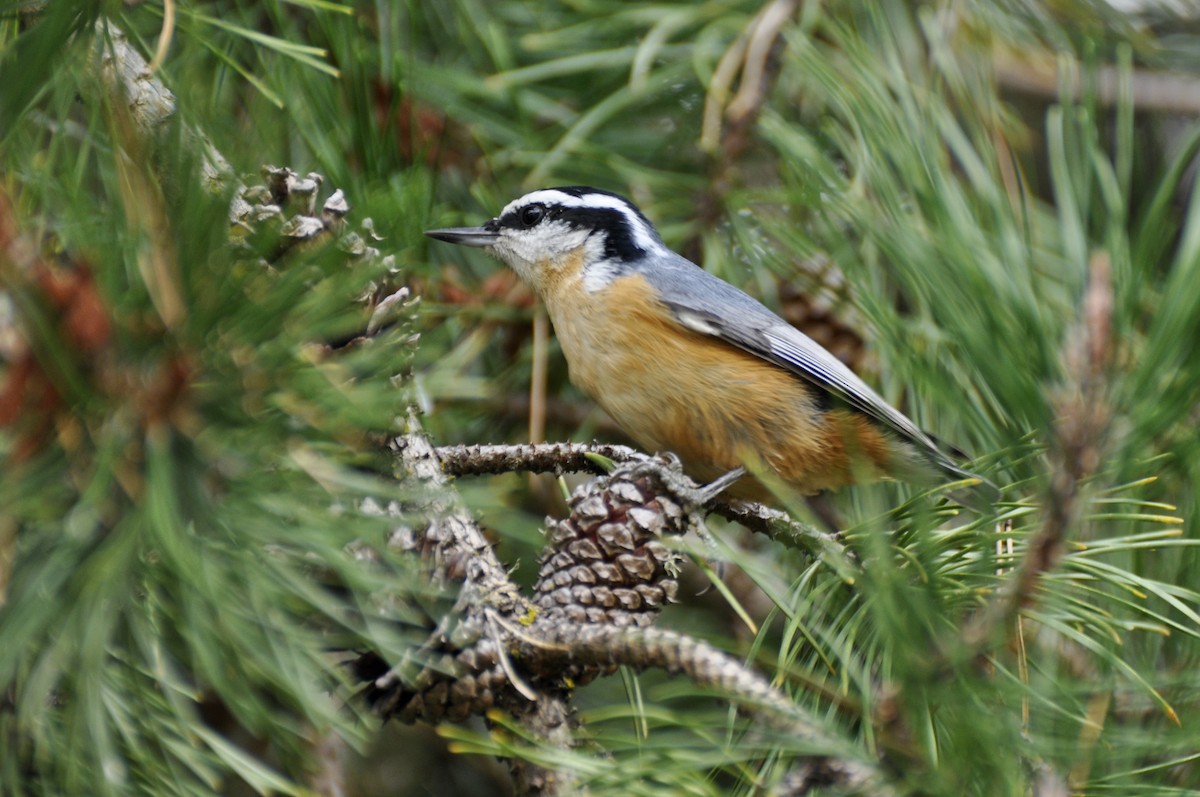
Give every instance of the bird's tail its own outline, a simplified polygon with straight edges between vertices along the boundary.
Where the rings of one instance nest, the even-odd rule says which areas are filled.
[[[927,447],[922,446],[920,451],[912,451],[912,456],[896,470],[896,476],[906,481],[918,484],[939,484],[948,480],[958,482],[970,482],[950,491],[949,495],[956,502],[980,514],[990,514],[1001,495],[998,486],[985,477],[961,466],[956,460],[970,460],[969,456],[955,448],[944,446],[930,435],[933,446]]]

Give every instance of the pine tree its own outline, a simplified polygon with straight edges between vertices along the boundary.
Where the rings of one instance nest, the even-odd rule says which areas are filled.
[[[0,651],[0,794],[366,793],[375,775],[356,774],[342,743],[363,749],[381,734],[380,716],[435,724],[454,752],[500,757],[523,794],[1183,794],[1198,789],[1196,516],[1200,218],[1195,201],[1197,19],[1166,7],[1133,13],[1094,3],[754,3],[338,4],[306,1],[247,4],[7,2],[0,26]],[[762,298],[834,348],[924,427],[977,455],[976,465],[1005,489],[994,516],[959,512],[945,494],[880,484],[835,496],[839,534],[818,531],[802,501],[779,496],[793,516],[725,507],[662,462],[614,445],[511,446],[529,439],[623,441],[573,390],[529,295],[510,275],[471,253],[425,247],[421,229],[483,220],[527,187],[587,183],[630,193],[675,248]],[[439,769],[422,793],[474,793]],[[566,490],[512,472],[584,473]],[[404,747],[374,754],[409,770],[427,765]]]

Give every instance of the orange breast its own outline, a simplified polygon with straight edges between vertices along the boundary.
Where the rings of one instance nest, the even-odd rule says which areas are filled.
[[[770,469],[792,488],[806,494],[885,474],[894,449],[889,439],[866,418],[850,410],[820,411],[811,387],[799,377],[717,339],[683,328],[661,308],[644,276],[623,277],[601,292],[587,295],[578,279],[562,281],[544,297],[570,368],[572,381],[600,404],[629,435],[648,451],[671,451],[678,455],[694,478],[708,481],[742,464],[752,471]],[[763,498],[766,493],[759,483],[745,478],[730,492],[738,497]]]

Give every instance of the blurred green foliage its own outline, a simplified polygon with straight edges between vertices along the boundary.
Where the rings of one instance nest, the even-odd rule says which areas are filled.
[[[439,606],[401,560],[365,564],[348,544],[385,538],[387,523],[347,510],[364,497],[398,497],[369,434],[388,432],[414,399],[435,442],[526,440],[533,306],[528,294],[479,254],[427,244],[422,229],[483,220],[527,188],[588,183],[633,196],[670,244],[778,308],[788,301],[781,285],[811,281],[813,263],[833,262],[843,275],[871,381],[932,432],[969,450],[1005,491],[1016,551],[1042,527],[1057,398],[1072,387],[1063,361],[1093,260],[1106,257],[1113,279],[1111,367],[1102,394],[1112,413],[1061,566],[1043,579],[1004,648],[940,669],[967,620],[1006,579],[991,519],[947,522],[888,486],[840,495],[849,545],[869,566],[852,584],[834,563],[716,528],[724,556],[736,563],[756,633],[712,595],[670,610],[662,622],[724,640],[828,721],[828,747],[892,765],[898,794],[1026,794],[1047,770],[1086,794],[1182,794],[1200,788],[1197,553],[1200,213],[1195,202],[1196,112],[1138,109],[1141,70],[1178,67],[1195,86],[1198,20],[1126,15],[1099,1],[918,3],[572,2],[203,2],[175,5],[171,42],[157,75],[176,93],[179,124],[200,128],[242,175],[270,162],[322,173],[379,232],[421,300],[421,344],[410,361],[396,335],[334,363],[312,356],[311,344],[358,329],[352,301],[378,273],[348,269],[328,253],[299,254],[280,272],[239,266],[228,248],[227,199],[200,189],[195,157],[176,128],[153,153],[132,148],[107,104],[96,63],[95,19],[112,18],[149,57],[163,32],[164,4],[110,2],[0,3],[0,186],[20,231],[69,269],[85,261],[111,332],[89,353],[40,299],[10,248],[0,254],[6,305],[62,400],[54,427],[1,429],[0,792],[18,794],[308,793],[316,739],[331,727],[362,742],[373,725],[330,697],[348,690],[330,648],[367,645],[396,657]],[[580,695],[587,736],[614,755],[539,753],[583,772],[598,794],[755,794],[775,788],[799,742],[730,732],[732,717],[675,680],[653,674],[598,683]],[[506,559],[532,561],[539,518],[559,505],[512,477],[466,485],[468,500],[500,534]],[[571,387],[554,344],[549,355],[549,439],[617,436]],[[186,315],[167,320],[143,264],[166,245]],[[514,731],[487,735],[447,727],[459,750],[531,755]],[[997,74],[1014,63],[1064,88],[1056,96],[1012,88]],[[187,375],[186,397],[162,416],[156,396],[177,369]],[[21,352],[6,348],[0,384],[14,385]]]

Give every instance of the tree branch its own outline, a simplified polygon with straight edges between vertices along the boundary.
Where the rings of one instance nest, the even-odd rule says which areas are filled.
[[[432,447],[409,418],[409,432],[392,443],[406,481],[424,486],[430,497],[404,508],[402,514],[434,518],[423,532],[401,534],[401,548],[420,551],[432,564],[434,577],[462,582],[453,620],[442,619],[413,661],[390,665],[367,653],[354,665],[360,678],[370,682],[365,696],[379,713],[404,720],[459,721],[500,707],[543,742],[562,748],[572,746],[570,695],[573,688],[625,665],[638,669],[660,668],[718,690],[791,735],[812,740],[817,747],[837,746],[813,719],[757,672],[712,646],[676,632],[649,628],[675,592],[675,556],[658,538],[687,531],[707,494],[682,474],[677,461],[653,458],[624,447],[568,444]],[[599,456],[626,460],[606,475],[580,486],[572,496],[570,516],[550,526],[532,603],[519,593],[479,529],[447,488],[445,473],[491,473],[521,470],[603,469]],[[841,755],[806,756],[789,776],[795,795],[828,783],[853,788],[869,784],[878,793],[887,793],[875,768]],[[518,786],[529,794],[558,794],[574,789],[570,773],[550,771],[516,761],[511,763]]]
[[[149,138],[159,135],[177,111],[175,96],[156,76],[144,58],[129,42],[125,33],[103,17],[96,26],[101,74],[114,92],[124,100],[126,109],[145,136]],[[206,189],[220,191],[233,177],[232,167],[220,152],[197,130],[188,127],[187,133],[202,154],[202,176]]]
[[[512,472],[552,473],[558,475],[568,472],[583,472],[601,475],[608,471],[606,460],[619,463],[664,462],[627,446],[595,443],[542,443],[537,444],[479,445],[440,446],[436,451],[446,474],[453,476],[491,475]],[[785,513],[754,502],[741,501],[727,502],[717,496],[706,502],[704,509],[790,546],[803,548],[816,555],[834,555],[847,563],[855,558],[838,540],[837,536],[795,519]]]

